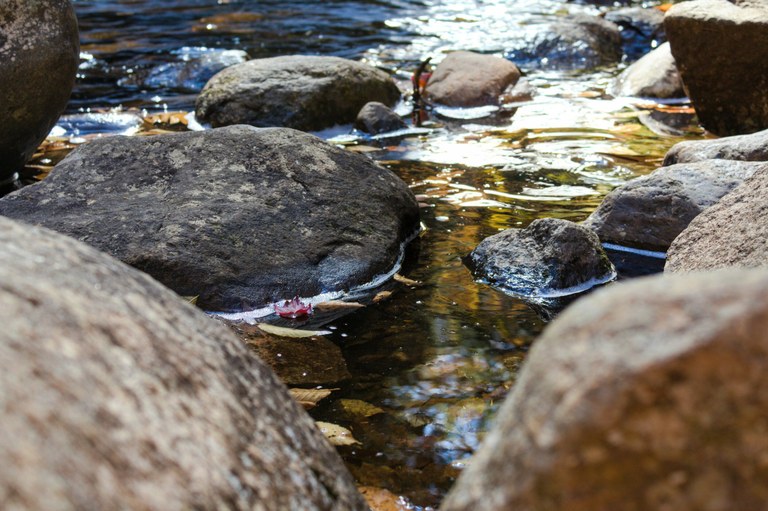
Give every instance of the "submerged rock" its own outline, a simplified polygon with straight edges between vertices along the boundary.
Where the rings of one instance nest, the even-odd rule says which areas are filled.
[[[521,74],[517,66],[508,60],[489,55],[484,55],[466,51],[457,51],[449,54],[438,65],[430,77],[425,90],[426,97],[433,102],[454,107],[475,107],[489,105],[498,105],[500,97],[503,93],[516,84],[520,78]]]
[[[589,216],[583,225],[595,231],[602,241],[645,250],[666,251],[672,242],[695,217],[760,169],[768,166],[760,163],[717,160],[708,160],[689,164],[681,164],[660,168],[648,175],[633,179],[609,193],[597,209]]]
[[[615,278],[615,271],[594,233],[580,225],[564,220],[546,218],[534,220],[526,229],[509,229],[485,239],[472,252],[465,261],[475,276],[516,295],[533,298],[545,298],[578,291],[577,287],[589,287]]]
[[[441,507],[445,511],[482,511],[564,509],[571,511],[619,510],[632,511],[671,509],[678,511],[764,509],[767,498],[766,477],[768,386],[768,270],[740,270],[678,276],[658,276],[610,286],[585,297],[563,312],[533,345],[513,390],[499,410],[493,427]]]
[[[675,59],[701,123],[706,129],[721,136],[750,133],[768,128],[768,96],[765,91],[768,80],[768,4],[762,1],[695,0],[674,5],[665,16],[665,26]]]
[[[613,83],[610,91],[612,95],[617,96],[650,97],[661,98],[677,98],[686,96],[680,75],[678,71],[668,43],[665,43],[646,55],[623,71]]]
[[[355,128],[373,135],[401,130],[407,128],[405,121],[391,109],[382,103],[376,102],[369,102],[360,110],[355,121]]]
[[[685,141],[674,145],[667,153],[664,160],[664,165],[713,159],[752,161],[768,161],[768,129],[753,134],[733,136],[710,140]]]
[[[0,4],[0,99],[0,182],[10,179],[20,170],[52,128],[65,108],[72,90],[79,61],[79,37],[77,21],[70,0],[3,0]]]
[[[685,272],[730,267],[745,267],[768,266],[768,180],[768,163],[761,165],[752,177],[693,220],[688,226],[674,241],[669,250],[665,271],[674,272]]]
[[[626,7],[610,11],[605,15],[605,19],[619,26],[624,54],[629,61],[637,60],[666,40],[663,23],[664,13],[660,10],[652,7],[648,8],[640,7]]]
[[[577,15],[565,19],[548,27],[522,42],[519,46],[509,50],[505,56],[521,66],[548,69],[584,69],[604,65],[614,64],[620,60],[622,55],[621,38],[618,26],[597,16]]]
[[[216,75],[205,85],[196,102],[196,114],[198,119],[209,122],[215,127],[239,124],[267,127],[271,126],[288,127],[307,131],[323,129],[334,125],[353,122],[361,108],[372,100],[391,106],[399,99],[400,93],[393,80],[384,72],[362,63],[336,57],[304,56],[284,56],[253,60],[227,68]]]
[[[312,296],[323,292],[345,290],[389,271],[400,257],[403,242],[419,228],[418,205],[408,186],[395,175],[364,157],[337,148],[314,136],[284,128],[258,129],[246,125],[213,130],[147,137],[112,137],[85,143],[63,160],[43,182],[23,189],[0,200],[0,214],[55,229],[83,241],[147,273],[183,296],[199,296],[198,305],[206,310],[233,311],[257,307],[297,295]]]
[[[112,509],[355,510],[367,509],[342,461],[271,371],[222,325],[208,317],[147,276],[83,244],[50,231],[0,218],[0,319],[3,325],[0,341],[0,497],[6,509],[51,510]]]

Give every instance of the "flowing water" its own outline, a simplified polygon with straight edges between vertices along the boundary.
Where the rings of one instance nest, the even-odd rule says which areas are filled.
[[[339,449],[360,484],[391,490],[415,507],[436,506],[480,442],[499,403],[513,383],[525,353],[552,313],[475,282],[460,260],[485,237],[509,227],[523,227],[536,218],[553,217],[582,221],[614,186],[657,168],[666,150],[681,137],[657,135],[639,121],[650,117],[676,121],[683,136],[700,136],[685,106],[662,107],[610,98],[604,90],[622,66],[586,71],[557,71],[535,63],[523,68],[537,92],[533,100],[490,117],[472,119],[465,111],[432,116],[425,132],[395,139],[363,140],[344,136],[349,126],[320,134],[379,161],[408,182],[420,200],[425,231],[413,247],[402,273],[419,284],[393,284],[389,298],[324,325],[333,332],[328,338],[339,347],[352,378],[323,385],[337,390],[311,412],[318,419],[348,427],[360,443]],[[430,56],[437,62],[447,51],[461,49],[504,55],[540,25],[570,13],[596,14],[608,8],[559,0],[377,0],[295,1],[275,0],[73,0],[80,19],[83,61],[73,98],[57,132],[62,151],[51,151],[37,163],[52,164],[79,136],[126,131],[136,127],[146,113],[194,110],[195,85],[175,85],[164,79],[149,80],[155,71],[172,69],[196,53],[214,50],[243,50],[252,58],[300,53],[340,56],[365,61],[390,72],[400,83],[407,83],[419,62]],[[310,374],[304,374],[304,387],[320,383]]]

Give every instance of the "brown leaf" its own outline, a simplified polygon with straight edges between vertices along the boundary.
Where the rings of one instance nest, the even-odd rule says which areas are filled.
[[[388,298],[392,295],[392,291],[382,291],[378,293],[377,293],[372,300],[372,303],[376,304],[387,299]]]
[[[321,311],[329,311],[343,309],[353,309],[362,308],[366,306],[362,304],[357,302],[347,302],[339,300],[330,300],[332,301],[323,302],[318,304],[314,306],[315,309]]]
[[[314,407],[322,400],[329,396],[333,391],[339,389],[314,389],[292,388],[289,391],[293,398],[306,409],[310,409]]]
[[[422,284],[420,281],[413,280],[403,276],[398,273],[396,273],[393,278],[396,281],[407,286],[418,286]]]
[[[327,335],[331,333],[330,331],[322,330],[305,330],[281,327],[265,323],[258,323],[258,328],[267,333],[278,336],[292,338],[303,338],[317,336]]]
[[[316,425],[333,446],[344,446],[360,444],[353,436],[350,430],[338,425],[326,422],[316,421]]]
[[[406,511],[410,508],[405,500],[386,489],[367,486],[359,486],[358,489],[364,497],[372,511]]]

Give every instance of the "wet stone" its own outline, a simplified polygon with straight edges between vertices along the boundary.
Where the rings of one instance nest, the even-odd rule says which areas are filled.
[[[449,54],[435,69],[426,85],[426,97],[433,102],[452,107],[475,107],[489,105],[497,105],[502,94],[517,83],[521,75],[520,71],[515,64],[505,59],[493,56],[464,51],[457,51]]]
[[[707,140],[684,141],[673,146],[666,155],[664,161],[664,166],[679,163],[692,162],[710,159],[715,159],[749,161],[768,161],[768,129],[753,134],[724,137],[719,139]]]
[[[668,43],[665,43],[646,55],[623,71],[616,79],[610,89],[610,93],[615,96],[654,97],[659,98],[675,98],[686,97],[682,81]]]
[[[395,131],[408,128],[404,120],[391,109],[382,103],[378,102],[369,102],[360,110],[355,121],[355,128],[361,131],[374,135]]]
[[[610,11],[605,15],[605,19],[615,24],[620,28],[623,50],[626,57],[630,62],[638,59],[662,43],[666,41],[666,37],[663,25],[664,14],[661,10],[651,7],[646,8],[640,7],[626,7]]]

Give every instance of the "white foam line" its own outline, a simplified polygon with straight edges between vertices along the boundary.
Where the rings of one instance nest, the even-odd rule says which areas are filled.
[[[666,259],[666,252],[652,251],[632,248],[610,243],[602,243],[602,246],[606,249],[615,251],[631,253],[648,257],[662,259]]]
[[[531,296],[533,298],[543,299],[563,297],[584,292],[592,288],[612,281],[617,278],[617,271],[613,271],[603,276],[591,279],[581,284],[567,288],[546,290]]]
[[[391,269],[387,272],[374,276],[370,282],[353,287],[348,292],[340,291],[332,291],[324,293],[311,297],[301,297],[299,298],[303,303],[310,304],[314,306],[327,301],[353,297],[359,294],[382,285],[393,277],[401,268],[405,257],[406,246],[417,237],[418,237],[421,231],[421,226],[400,245],[399,255]],[[271,315],[275,313],[275,305],[283,304],[283,299],[260,308],[248,311],[233,313],[206,311],[207,314],[220,317],[224,319],[235,321],[244,321],[250,324],[255,324],[256,320]]]

